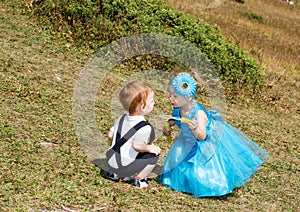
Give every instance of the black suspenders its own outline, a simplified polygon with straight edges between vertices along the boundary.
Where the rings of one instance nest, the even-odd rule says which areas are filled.
[[[139,129],[147,125],[151,125],[148,122],[144,121],[142,121],[138,123],[132,128],[121,138],[121,132],[124,119],[126,115],[123,115],[120,120],[119,122],[119,126],[117,131],[115,145],[111,148],[116,151],[114,152],[120,153],[120,149],[122,145],[126,143]]]
[[[119,122],[118,130],[117,131],[115,143],[113,147],[107,152],[108,159],[114,154],[116,154],[117,163],[119,167],[122,167],[121,162],[120,152],[121,146],[125,144],[139,129],[147,125],[150,125],[151,129],[150,139],[150,143],[152,143],[155,138],[155,133],[153,128],[151,124],[150,124],[146,121],[142,121],[138,123],[132,128],[122,137],[121,138],[121,133],[122,127],[126,114],[124,114],[121,118]]]

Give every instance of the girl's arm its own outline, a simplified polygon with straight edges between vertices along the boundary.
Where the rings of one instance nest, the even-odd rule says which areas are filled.
[[[206,124],[208,119],[206,113],[203,111],[201,110],[197,112],[196,119],[192,119],[190,123],[188,124],[189,128],[195,137],[199,140],[204,140],[206,137]]]

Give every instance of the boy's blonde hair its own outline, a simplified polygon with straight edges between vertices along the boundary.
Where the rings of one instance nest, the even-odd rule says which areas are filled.
[[[146,102],[149,95],[153,90],[149,83],[143,82],[133,81],[135,82],[131,82],[124,86],[124,87],[119,94],[119,99],[124,109],[129,112],[129,114],[133,115],[136,114],[136,109],[138,105],[146,106]]]

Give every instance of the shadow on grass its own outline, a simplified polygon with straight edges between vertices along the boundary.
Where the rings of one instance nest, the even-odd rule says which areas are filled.
[[[105,171],[108,170],[107,161],[106,159],[95,159],[91,162],[97,167],[100,168],[100,172],[102,177],[103,177],[102,174],[107,172]],[[151,178],[158,178],[153,176],[159,176],[162,170],[162,166],[158,165],[156,165],[156,167],[154,169],[151,174]]]
[[[122,182],[132,184],[132,182],[131,180],[125,181],[120,180],[122,179],[113,179],[108,176],[109,173],[106,171],[108,167],[107,166],[107,160],[105,159],[95,159],[92,161],[94,165],[100,169],[100,176],[106,179],[116,182]],[[232,191],[234,192],[221,196],[209,197],[202,197],[200,198],[214,200],[225,201],[229,198],[235,196],[235,192],[240,188],[237,188]],[[152,175],[153,174],[157,176],[148,178],[147,177],[148,181],[152,181],[153,180],[157,182],[158,179],[162,169],[162,166],[158,165],[157,165],[153,171]],[[192,195],[188,193],[187,193],[185,194]],[[183,193],[185,193],[184,191]]]

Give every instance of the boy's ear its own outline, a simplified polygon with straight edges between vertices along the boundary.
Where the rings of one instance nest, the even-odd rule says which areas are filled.
[[[140,106],[142,112],[143,111],[144,111],[146,107],[146,105],[142,103]]]

